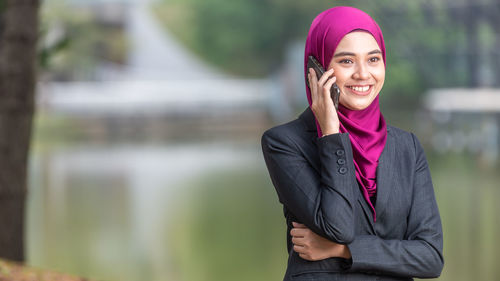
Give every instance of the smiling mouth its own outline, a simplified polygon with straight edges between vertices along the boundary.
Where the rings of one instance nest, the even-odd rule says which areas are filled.
[[[372,89],[372,85],[368,85],[364,86],[345,86],[353,92],[357,94],[364,95],[368,94],[371,90]]]

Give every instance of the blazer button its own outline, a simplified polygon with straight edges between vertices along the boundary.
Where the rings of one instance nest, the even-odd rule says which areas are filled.
[[[345,159],[341,158],[337,160],[337,163],[341,165],[344,165],[346,163]]]
[[[341,174],[345,174],[347,172],[347,168],[346,167],[342,167],[339,169],[339,173]]]
[[[344,150],[337,150],[336,153],[337,156],[343,156],[344,154]]]

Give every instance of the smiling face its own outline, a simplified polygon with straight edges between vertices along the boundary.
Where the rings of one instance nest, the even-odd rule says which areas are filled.
[[[340,41],[329,65],[328,69],[333,68],[336,79],[336,83],[340,89],[341,93],[339,101],[345,107],[352,110],[361,110],[367,108],[378,95],[384,83],[385,75],[385,67],[381,51],[375,39],[370,33],[361,31],[357,31],[346,34]]]

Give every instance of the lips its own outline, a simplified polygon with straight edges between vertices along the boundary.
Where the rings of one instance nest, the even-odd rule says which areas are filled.
[[[373,87],[372,85],[354,85],[352,86],[346,86],[349,90],[355,94],[360,95],[368,95],[371,91]]]

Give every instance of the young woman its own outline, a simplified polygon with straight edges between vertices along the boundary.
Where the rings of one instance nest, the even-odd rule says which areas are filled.
[[[386,125],[379,106],[379,94],[384,84],[386,63],[385,47],[381,30],[375,21],[366,13],[351,7],[334,7],[319,14],[312,23],[306,42],[304,61],[305,78],[310,84],[305,88],[310,106],[295,120],[268,130],[262,135],[262,147],[266,164],[280,201],[283,205],[287,224],[287,242],[289,257],[285,280],[409,280],[414,277],[427,278],[439,276],[443,267],[441,222],[428,166],[422,147],[414,134]],[[313,69],[307,69],[308,56],[314,56],[327,71],[318,79]],[[340,90],[340,103],[337,111],[330,95],[330,90],[335,82]]]

